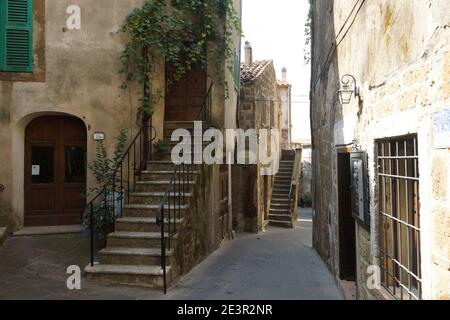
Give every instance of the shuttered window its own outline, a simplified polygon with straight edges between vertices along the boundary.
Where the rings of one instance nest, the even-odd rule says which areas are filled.
[[[33,54],[32,45],[32,0],[0,0],[0,71],[25,72],[32,72],[32,58]]]

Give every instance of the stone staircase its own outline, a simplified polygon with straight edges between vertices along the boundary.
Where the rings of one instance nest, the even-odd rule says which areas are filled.
[[[170,151],[175,143],[170,143],[170,136],[173,130],[180,128],[192,128],[194,123],[184,122],[170,122],[165,125],[165,139],[168,147],[158,161],[148,161],[148,171],[142,172],[136,184],[136,189],[130,193],[128,204],[124,206],[123,215],[116,220],[114,232],[108,234],[106,247],[98,252],[98,261],[92,268],[89,264],[85,269],[87,279],[89,280],[128,285],[136,285],[157,288],[163,288],[164,284],[163,271],[161,267],[161,227],[157,225],[156,216],[158,208],[161,203],[174,172],[174,166],[170,159]],[[184,195],[189,202],[195,182],[196,172],[191,172],[190,179],[186,179],[183,188],[185,194],[171,194],[176,198]],[[189,209],[189,205],[178,205],[178,201],[173,201],[170,207],[179,209],[181,213],[180,218],[175,221],[180,231],[185,215]],[[171,264],[175,262],[173,250],[166,250],[166,256],[168,284],[171,280],[170,272]],[[176,243],[172,243],[171,248],[176,248]],[[170,240],[176,242],[177,236]],[[185,176],[185,172],[179,172]],[[169,208],[166,203],[165,208]]]
[[[269,224],[273,226],[288,228],[293,228],[293,219],[291,213],[291,202],[289,198],[289,194],[291,185],[291,181],[294,167],[294,160],[291,160],[286,151],[283,151],[282,157],[280,163],[279,171],[275,177],[274,185],[268,219],[269,219]]]

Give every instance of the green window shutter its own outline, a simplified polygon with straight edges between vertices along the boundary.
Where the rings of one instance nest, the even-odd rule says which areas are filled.
[[[33,62],[32,63],[33,53],[32,39],[33,35],[32,24],[32,0],[0,0],[0,19],[1,23],[0,28],[0,71],[27,72],[32,72]]]

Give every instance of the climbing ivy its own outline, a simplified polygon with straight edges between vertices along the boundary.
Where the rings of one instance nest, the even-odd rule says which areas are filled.
[[[315,0],[308,0],[309,5],[309,9],[307,19],[305,25],[305,36],[306,36],[304,52],[304,63],[308,65],[311,61],[311,55],[312,47],[311,49],[312,42],[311,44],[312,37],[313,19],[315,8]]]
[[[206,70],[208,56],[213,57],[216,63],[221,63],[225,61],[229,70],[233,70],[233,58],[232,39],[233,29],[241,34],[240,22],[233,4],[233,0],[145,0],[142,6],[134,9],[118,32],[126,34],[128,39],[121,55],[121,61],[123,65],[121,72],[125,74],[125,80],[122,86],[126,89],[131,81],[143,87],[143,93],[142,104],[139,109],[139,113],[151,114],[154,103],[161,98],[164,88],[158,91],[152,89],[152,81],[156,75],[155,67],[158,62],[158,58],[162,58],[166,64],[172,66],[173,80],[178,80],[187,72],[195,67],[200,67]],[[165,86],[169,85],[172,79],[166,79]],[[220,80],[225,82],[224,75]]]

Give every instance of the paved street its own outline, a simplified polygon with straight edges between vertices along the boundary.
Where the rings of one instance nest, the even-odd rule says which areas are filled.
[[[66,268],[70,265],[86,266],[87,262],[88,242],[78,235],[16,237],[8,240],[0,250],[0,299],[273,299],[341,299],[341,296],[325,265],[311,247],[311,219],[309,210],[302,210],[299,215],[300,221],[296,229],[285,229],[271,228],[266,232],[258,235],[242,234],[235,240],[226,244],[179,281],[165,297],[160,291],[149,289],[99,284],[83,281],[81,291],[69,291],[66,287]]]

